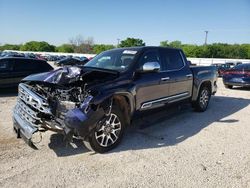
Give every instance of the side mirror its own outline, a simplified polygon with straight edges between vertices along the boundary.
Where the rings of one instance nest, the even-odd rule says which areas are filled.
[[[160,71],[160,64],[157,62],[148,62],[144,64],[142,68],[142,72],[156,72]]]

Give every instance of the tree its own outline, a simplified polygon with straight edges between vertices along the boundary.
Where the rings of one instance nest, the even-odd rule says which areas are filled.
[[[56,51],[58,52],[69,53],[73,53],[74,51],[74,47],[70,44],[63,44],[63,45],[56,47]]]
[[[21,45],[10,44],[6,44],[1,46],[0,47],[0,51],[9,50],[20,50]]]
[[[175,40],[177,41],[173,41],[169,43],[169,46],[173,48],[181,48],[182,46],[182,45],[181,41]]]
[[[93,53],[93,46],[94,42],[92,41],[94,41],[92,37],[88,37],[85,41],[84,38],[80,35],[79,35],[75,37],[70,39],[69,41],[72,46],[73,46],[75,54],[76,53]]]
[[[160,46],[165,47],[169,47],[169,45],[168,40],[164,40],[166,41],[161,41],[160,44]]]
[[[97,44],[93,46],[93,52],[96,54],[98,54],[104,51],[109,50],[115,48],[115,46],[113,45]]]
[[[21,46],[20,50],[23,51],[39,51],[44,52],[42,51],[47,52],[54,52],[55,50],[55,46],[49,44],[49,43],[42,41],[43,42],[35,41],[31,41],[26,43],[22,46]]]
[[[197,57],[198,52],[199,54],[198,50],[200,49],[199,46],[195,45],[186,44],[182,46],[182,48],[187,57]]]
[[[168,40],[164,40],[166,41],[161,41],[160,44],[160,46],[165,47],[180,48],[182,48],[182,44],[181,41],[176,40],[176,41],[169,42]]]
[[[132,38],[128,38],[126,39],[121,41],[120,45],[118,46],[121,47],[126,47],[141,46],[145,46],[145,44],[142,39]]]
[[[242,44],[241,47],[246,51],[247,55],[247,57],[246,58],[250,59],[250,44]]]

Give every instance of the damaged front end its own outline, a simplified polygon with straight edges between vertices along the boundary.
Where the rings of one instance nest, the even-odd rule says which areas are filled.
[[[13,112],[14,129],[18,137],[22,137],[26,141],[33,146],[41,140],[41,132],[49,130],[64,134],[67,141],[72,141],[73,136],[84,140],[100,121],[104,119],[109,110],[110,104],[112,100],[109,99],[97,105],[93,103],[93,98],[97,93],[88,87],[92,83],[87,83],[83,76],[87,75],[89,76],[91,71],[87,72],[82,72],[80,68],[74,67],[70,67],[55,71],[46,75],[44,74],[35,75],[31,77],[27,77],[23,82],[19,84],[17,102]]]

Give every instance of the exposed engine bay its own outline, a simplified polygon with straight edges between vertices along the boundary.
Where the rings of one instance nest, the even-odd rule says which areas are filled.
[[[111,107],[112,99],[108,99],[97,105],[92,103],[93,96],[99,95],[93,86],[97,86],[115,78],[116,74],[110,73],[100,72],[97,74],[92,70],[82,71],[82,69],[77,67],[66,67],[62,69],[57,70],[50,75],[41,74],[28,77],[19,85],[19,92],[17,104],[14,110],[14,116],[16,120],[20,121],[25,125],[22,131],[26,138],[32,139],[34,133],[41,131],[50,130],[65,133],[66,137],[70,140],[73,135],[84,138],[91,128],[93,128],[97,121],[101,119],[108,113]],[[88,124],[88,126],[84,126],[84,124]],[[46,76],[45,80],[42,79]]]

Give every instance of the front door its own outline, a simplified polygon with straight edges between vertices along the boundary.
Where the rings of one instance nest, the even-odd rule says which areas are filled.
[[[152,72],[138,73],[136,76],[134,81],[136,86],[136,108],[137,110],[141,110],[153,108],[157,107],[163,104],[166,97],[169,96],[169,81],[166,72],[161,71],[162,67],[162,63],[160,57],[159,52],[156,48],[155,50],[149,50],[145,51],[139,61],[139,67],[142,67],[145,63],[150,62],[157,62],[160,64],[161,68],[159,72]]]

